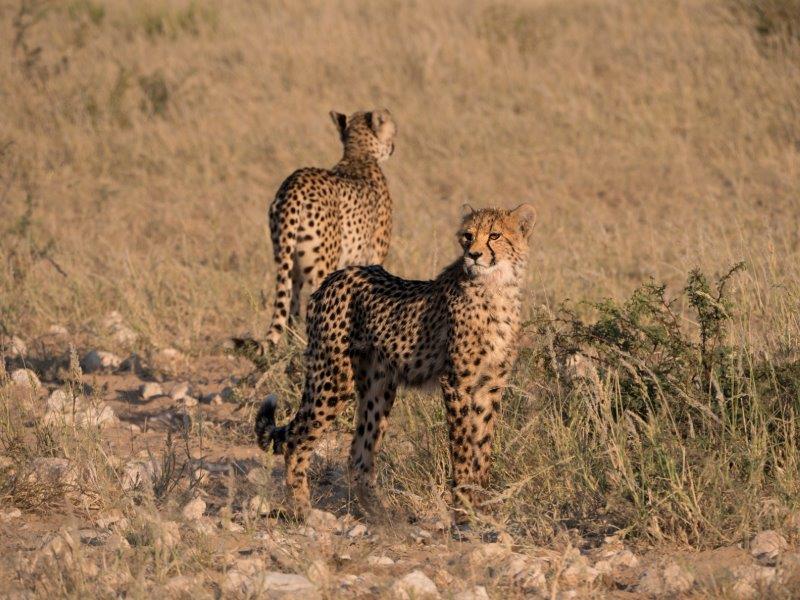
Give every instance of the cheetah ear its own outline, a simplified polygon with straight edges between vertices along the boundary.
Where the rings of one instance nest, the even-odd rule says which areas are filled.
[[[347,116],[332,110],[329,113],[342,139],[344,138],[344,134],[347,126]]]
[[[511,214],[518,220],[520,231],[526,236],[530,235],[535,225],[537,217],[535,208],[531,204],[525,203],[518,206],[511,211]]]
[[[461,206],[461,219],[465,219],[476,213],[476,211],[472,206],[466,203]]]

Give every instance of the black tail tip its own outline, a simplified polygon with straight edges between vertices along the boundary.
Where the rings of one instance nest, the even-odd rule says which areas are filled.
[[[237,337],[231,337],[229,347],[234,355],[241,356],[251,361],[257,366],[261,366],[266,363],[266,356],[267,354],[265,344],[253,338]]]
[[[271,393],[264,401],[259,409],[255,419],[255,431],[258,445],[262,450],[267,451],[271,444],[275,453],[280,452],[283,439],[283,428],[276,428],[275,415],[277,407],[277,397]]]

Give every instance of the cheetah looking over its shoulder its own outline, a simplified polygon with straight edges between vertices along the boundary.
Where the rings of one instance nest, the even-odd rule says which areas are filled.
[[[355,113],[349,116],[332,111],[331,115],[344,147],[343,157],[332,169],[304,168],[297,170],[284,181],[269,209],[270,234],[276,266],[276,284],[273,315],[266,339],[273,344],[279,341],[289,318],[300,316],[300,292],[305,284],[312,293],[329,273],[343,266],[381,264],[388,253],[392,223],[392,204],[386,179],[379,165],[393,153],[396,124],[387,109]],[[251,356],[264,355],[264,346],[252,339],[234,339],[236,348]]]
[[[286,481],[298,509],[303,512],[310,504],[306,472],[313,447],[336,416],[352,400],[358,396],[357,425],[351,449],[351,471],[357,484],[360,498],[369,505],[374,494],[374,457],[379,450],[398,385],[419,386],[438,380],[442,388],[447,414],[456,503],[479,504],[474,488],[485,485],[489,470],[494,421],[509,372],[516,355],[515,343],[520,321],[521,284],[528,253],[528,239],[534,224],[534,209],[528,204],[512,210],[482,209],[465,216],[458,236],[464,254],[432,281],[408,281],[392,275],[379,266],[350,267],[332,273],[310,298],[307,320],[306,380],[300,408],[287,426],[277,428],[274,419],[276,405],[272,397],[261,407],[254,426],[261,448],[285,446]]]

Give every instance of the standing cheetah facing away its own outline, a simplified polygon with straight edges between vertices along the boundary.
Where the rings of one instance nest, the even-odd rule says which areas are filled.
[[[506,381],[516,354],[515,344],[520,320],[521,285],[528,253],[528,239],[536,219],[532,206],[525,204],[513,210],[485,209],[470,212],[464,219],[458,237],[464,254],[432,281],[410,281],[391,275],[380,266],[350,267],[332,273],[310,299],[307,320],[306,380],[300,408],[287,426],[275,427],[275,398],[267,399],[256,416],[255,430],[260,447],[266,450],[271,442],[276,453],[285,445],[286,482],[298,512],[304,512],[310,505],[307,471],[313,446],[346,404],[358,396],[357,425],[351,448],[350,471],[364,509],[376,504],[374,460],[381,444],[398,385],[417,387],[439,380],[447,412],[455,505],[479,507],[479,490],[488,479],[494,422]]]
[[[276,284],[273,315],[266,338],[268,343],[275,344],[280,340],[289,318],[298,317],[300,312],[300,293],[305,284],[312,293],[329,273],[343,266],[381,264],[387,255],[391,236],[392,204],[386,179],[379,165],[393,153],[396,126],[389,110],[383,109],[345,115],[334,111],[330,113],[344,147],[343,157],[332,169],[304,168],[297,170],[284,181],[269,209],[270,234],[276,266]],[[234,339],[236,348],[251,356],[264,356],[265,347],[253,339]]]

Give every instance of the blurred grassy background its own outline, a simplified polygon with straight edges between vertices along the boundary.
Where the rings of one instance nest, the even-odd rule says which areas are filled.
[[[260,292],[272,293],[272,266],[265,232],[266,208],[283,178],[300,165],[333,165],[341,151],[326,112],[387,106],[399,123],[398,152],[385,164],[397,212],[389,269],[406,276],[430,277],[454,256],[453,229],[460,204],[508,206],[532,200],[541,210],[530,269],[528,305],[626,294],[648,276],[678,285],[692,266],[718,272],[743,259],[751,266],[740,290],[761,346],[787,346],[796,340],[800,123],[800,71],[797,2],[571,0],[564,2],[247,2],[65,2],[0,2],[0,82],[0,193],[1,221],[0,326],[8,332],[35,336],[56,321],[90,334],[95,317],[118,308],[143,335],[143,343],[174,344],[198,353],[233,331],[261,332],[269,316],[261,305]]]

